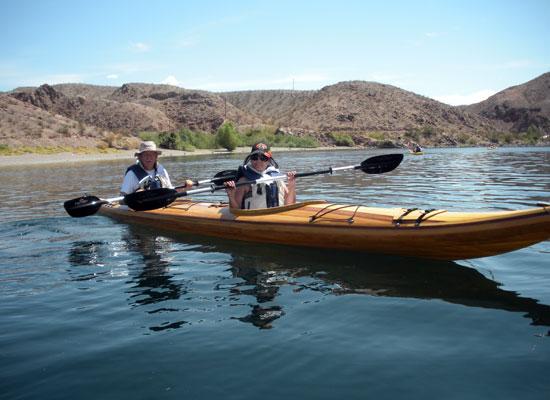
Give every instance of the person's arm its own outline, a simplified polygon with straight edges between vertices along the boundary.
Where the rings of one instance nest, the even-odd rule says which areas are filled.
[[[240,209],[241,207],[244,196],[250,189],[250,185],[247,185],[236,187],[234,181],[228,181],[223,183],[226,188],[226,191],[228,198],[231,209],[232,208]],[[242,177],[239,181],[243,181]]]
[[[160,169],[159,173],[162,175],[164,182],[167,186],[169,188],[174,188],[174,187],[171,182],[169,175],[167,171],[164,167],[159,165],[159,169]]]
[[[283,204],[288,205],[296,203],[296,181],[295,176],[296,172],[295,171],[291,171],[287,173],[287,189],[285,193],[285,200]]]
[[[124,177],[120,190],[121,195],[125,195],[130,194],[135,192],[139,186],[139,182],[137,176],[131,171],[129,171]]]

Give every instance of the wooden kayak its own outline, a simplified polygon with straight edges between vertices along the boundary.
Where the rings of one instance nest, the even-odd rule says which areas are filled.
[[[124,222],[142,224],[176,231],[236,240],[301,246],[359,251],[446,260],[456,260],[492,256],[522,248],[550,239],[550,205],[518,211],[472,212],[449,212],[445,210],[426,210],[395,208],[379,208],[354,205],[335,204],[322,201],[309,201],[282,207],[254,210],[240,210],[230,209],[227,204],[202,202],[186,199],[176,201],[168,207],[156,210],[136,212],[124,206],[104,206],[98,211],[102,214]]]

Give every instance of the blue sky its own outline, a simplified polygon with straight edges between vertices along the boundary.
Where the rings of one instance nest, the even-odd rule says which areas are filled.
[[[451,104],[467,104],[479,101],[510,86],[524,83],[550,70],[550,0],[372,1],[301,1],[296,0],[252,1],[163,1],[106,1],[0,0],[0,91],[8,91],[20,86],[74,82],[115,86],[130,82],[168,83],[191,89],[218,91],[264,89],[316,89],[345,80],[363,80],[389,84]]]

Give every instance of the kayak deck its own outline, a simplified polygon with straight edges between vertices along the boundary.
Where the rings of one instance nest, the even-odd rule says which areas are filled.
[[[126,222],[142,224],[177,231],[236,240],[349,250],[448,260],[466,259],[490,256],[526,247],[550,238],[550,207],[546,206],[518,211],[476,212],[449,212],[445,210],[426,210],[395,208],[381,208],[330,203],[323,201],[310,201],[282,207],[256,210],[232,210],[224,203],[197,202],[190,199],[173,202],[169,207],[150,211],[136,212],[123,206],[102,206],[100,213]]]

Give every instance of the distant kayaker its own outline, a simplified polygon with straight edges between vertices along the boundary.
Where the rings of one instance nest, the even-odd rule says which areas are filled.
[[[421,153],[423,150],[421,146],[417,143],[413,142],[409,142],[407,147],[408,147],[410,152],[413,153]]]
[[[286,173],[287,179],[287,185],[282,180],[278,180],[268,183],[261,183],[253,186],[251,185],[235,186],[235,181],[229,181],[224,183],[231,208],[246,209],[268,208],[292,204],[296,203],[295,182],[295,171]],[[284,175],[279,171],[277,162],[273,158],[269,146],[263,143],[255,143],[243,163],[239,168],[237,176],[237,182],[249,181],[261,178],[280,176]]]
[[[134,154],[137,158],[136,163],[127,168],[120,191],[122,195],[133,193],[140,189],[173,188],[169,175],[165,168],[157,162],[158,157],[162,152],[157,149],[155,142],[151,141],[145,141],[140,144],[139,151]],[[192,186],[193,182],[190,180],[186,180],[186,187]]]

